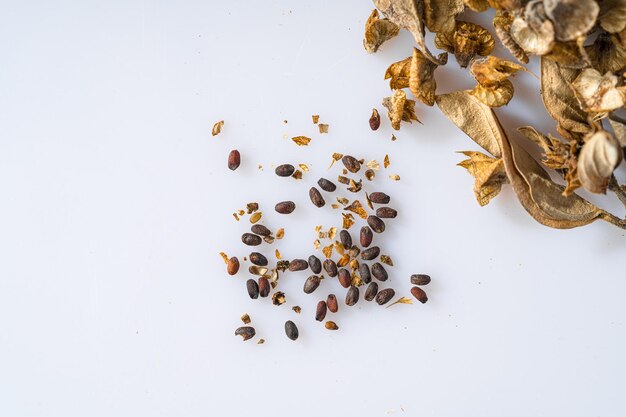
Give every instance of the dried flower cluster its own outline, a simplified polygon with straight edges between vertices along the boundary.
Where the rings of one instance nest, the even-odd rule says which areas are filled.
[[[573,228],[601,219],[621,228],[626,228],[626,221],[597,207],[574,192],[581,187],[592,193],[614,192],[626,207],[626,187],[618,184],[613,172],[623,162],[626,145],[626,119],[619,115],[626,103],[626,0],[373,0],[376,7],[366,22],[364,45],[367,52],[373,53],[402,29],[409,30],[416,43],[411,56],[390,65],[383,78],[390,80],[391,95],[383,100],[392,128],[399,131],[402,122],[418,121],[415,110],[416,101],[408,98],[404,89],[408,88],[416,100],[428,106],[436,104],[446,116],[489,154],[471,151],[461,152],[468,158],[459,164],[475,177],[474,193],[480,205],[485,205],[500,192],[503,185],[511,184],[521,204],[539,223],[556,228]],[[515,90],[509,78],[527,69],[522,65],[491,55],[497,38],[520,63],[527,63],[530,56],[537,55],[541,61],[541,95],[547,111],[555,121],[560,138],[544,134],[529,126],[518,127],[522,136],[540,147],[544,157],[538,162],[505,133],[493,109],[510,103]],[[434,74],[438,67],[447,63],[448,55],[452,53],[461,67],[468,67],[477,84],[473,89],[438,95]],[[467,8],[479,13],[495,8],[493,27],[496,39],[486,28],[457,18]],[[427,47],[424,40],[426,28],[435,34],[435,46],[445,52],[435,56]],[[552,169],[564,179],[565,186],[555,183],[546,169]],[[375,112],[369,122],[372,130],[378,129],[380,122]],[[380,20],[378,10],[385,16]]]

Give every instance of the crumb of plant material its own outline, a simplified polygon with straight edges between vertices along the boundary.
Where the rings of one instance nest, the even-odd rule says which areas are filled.
[[[391,140],[392,142],[397,140],[396,136],[393,134],[391,136]]]
[[[419,301],[423,304],[427,302],[428,298],[425,292],[420,288],[416,286],[411,288],[411,294]]]
[[[381,255],[380,258],[381,263],[383,263],[387,265],[392,266],[394,265],[392,260],[390,256],[386,255]]]
[[[394,305],[399,304],[413,304],[412,300],[410,298],[404,297],[402,297],[387,306],[386,308],[388,308]]]
[[[227,265],[228,263],[230,258],[228,256],[225,252],[220,252],[220,255],[223,260]]]
[[[395,181],[399,181],[400,180],[400,176],[396,174],[393,174],[389,176],[390,179]]]
[[[304,172],[309,172],[309,168],[307,164],[302,164],[302,163],[298,165],[300,169]]]
[[[376,175],[374,170],[370,169],[369,169],[365,171],[365,176],[367,180],[372,181],[374,180],[375,176]]]
[[[286,299],[284,292],[278,291],[272,295],[272,303],[277,306],[279,306],[285,303]]]
[[[253,213],[249,219],[252,224],[256,223],[260,220],[262,216],[262,212],[255,212],[257,213]]]
[[[233,150],[229,153],[228,160],[228,167],[229,169],[234,171],[235,170],[240,166],[241,160],[240,152],[237,150]]]
[[[330,125],[321,123],[318,125],[319,131],[319,133],[322,134],[328,133],[329,126]]]
[[[325,326],[326,329],[331,330],[338,330],[339,328],[337,324],[333,321],[326,321]]]
[[[359,200],[354,200],[350,205],[345,207],[344,210],[352,212],[358,215],[363,219],[366,219],[368,215]],[[345,226],[344,229],[348,229]]]
[[[233,217],[234,217],[236,221],[240,221],[240,219],[237,213],[233,213]]]
[[[260,163],[258,166],[258,169],[259,171],[263,171],[263,167]],[[261,340],[263,340],[262,338]]]
[[[282,239],[284,236],[284,228],[279,228],[276,233],[276,239]]]
[[[415,274],[411,275],[410,280],[411,284],[416,285],[426,285],[430,283],[431,279],[432,278],[428,275],[424,274]]]
[[[213,125],[212,132],[212,136],[216,136],[221,133],[224,122],[223,120],[217,122]]]
[[[241,321],[245,324],[249,324],[251,321],[250,316],[246,313],[244,313],[241,317]]]
[[[301,307],[296,305],[297,306],[293,306],[292,309],[295,313],[300,314],[301,312]]]
[[[262,338],[258,340],[257,344],[263,344],[265,343],[265,339]]]
[[[289,320],[285,322],[285,332],[288,338],[294,341],[297,340],[299,336],[299,332],[297,327],[293,321]]]
[[[366,191],[365,195],[367,206],[372,210],[374,209],[373,204],[367,192]]]
[[[371,130],[376,131],[380,126],[380,116],[377,110],[377,109],[374,108],[370,117],[369,122],[369,123]]]
[[[288,120],[286,119],[282,121],[284,122],[282,123],[287,124],[288,122]]]
[[[238,328],[234,331],[236,336],[241,336],[243,341],[246,341],[254,337],[256,333],[254,328],[250,326],[243,326]]]
[[[367,167],[376,171],[378,171],[380,168],[380,164],[375,160],[371,160],[366,163],[366,165]]]
[[[282,259],[282,256],[279,250],[277,248],[275,251],[275,255],[276,259],[280,259],[278,260]]]
[[[303,171],[297,170],[292,174],[292,178],[293,178],[297,180],[301,180],[303,175],[302,172]]]
[[[315,239],[313,243],[314,248],[317,250],[321,247],[321,243],[319,239]]]
[[[227,267],[227,271],[229,275],[236,275],[239,270],[240,266],[240,265],[239,261],[237,257],[232,257],[228,260]]]
[[[312,139],[305,136],[297,136],[292,138],[293,139],[291,140],[299,146],[308,146],[311,140]]]
[[[354,218],[354,216],[350,213],[342,213],[343,220],[342,225],[342,226],[344,229],[348,229],[355,223]]]
[[[329,167],[330,168],[332,167],[334,163],[342,159],[343,155],[344,154],[338,153],[333,153],[331,163]]]
[[[249,202],[251,203],[247,203],[246,206],[247,214],[251,214],[255,212],[259,209],[259,204],[255,202]],[[241,210],[240,213],[240,215],[244,215],[243,210]]]
[[[386,154],[384,158],[384,168],[387,168],[390,164],[390,159],[388,154]]]
[[[320,116],[318,115],[312,115],[312,118],[313,124],[318,124],[318,123]]]

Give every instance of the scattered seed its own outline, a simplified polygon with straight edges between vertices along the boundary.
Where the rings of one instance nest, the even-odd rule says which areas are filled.
[[[319,286],[321,281],[320,277],[316,275],[310,275],[305,282],[303,287],[304,293],[309,294],[313,293]]]
[[[339,328],[337,324],[335,322],[331,321],[327,321],[325,324],[325,328],[329,330],[338,330]]]
[[[350,234],[346,229],[340,231],[339,235],[341,243],[342,243],[345,248],[348,248],[352,247],[352,238]]]
[[[361,252],[361,259],[364,260],[372,260],[376,258],[380,253],[380,248],[377,246],[373,246],[373,247],[366,249]]]
[[[411,294],[419,301],[423,304],[427,302],[428,300],[427,294],[420,288],[416,286],[415,286],[411,288]]]
[[[360,231],[360,245],[366,248],[369,247],[372,242],[373,238],[373,233],[370,227],[368,226],[363,226]]]
[[[246,313],[244,313],[241,317],[242,322],[245,324],[249,324],[251,321],[250,316]]]
[[[370,269],[368,265],[364,263],[362,263],[359,267],[359,273],[360,277],[364,283],[369,284],[371,281],[371,274]]]
[[[341,268],[338,272],[338,279],[342,287],[346,288],[350,287],[352,279],[351,276],[350,272],[346,269],[345,268]]]
[[[331,181],[324,178],[320,178],[317,183],[321,189],[327,192],[334,192],[336,189],[336,185],[332,182]]]
[[[357,173],[360,169],[361,167],[361,163],[355,158],[349,155],[345,155],[342,159],[342,163],[343,163],[347,170],[353,173]]]
[[[295,313],[300,314],[301,312],[301,307],[296,305],[297,306],[293,306],[292,309]]]
[[[381,207],[376,210],[376,216],[380,218],[396,218],[398,212],[394,209],[389,207]]]
[[[266,257],[260,253],[256,252],[252,252],[249,256],[250,262],[258,266],[266,266],[268,265],[268,261]]]
[[[241,158],[240,154],[238,150],[233,150],[229,153],[228,160],[228,167],[229,169],[234,171],[235,170],[240,166]]]
[[[288,338],[294,341],[298,339],[299,333],[298,329],[294,322],[290,320],[289,320],[285,322],[285,332]]]
[[[248,295],[249,295],[251,299],[257,299],[259,295],[259,287],[257,283],[254,279],[248,279],[246,283]]]
[[[346,305],[350,306],[354,306],[358,301],[359,297],[359,291],[357,287],[355,286],[350,286],[350,287],[347,292],[345,301]]]
[[[284,201],[276,204],[275,209],[275,211],[281,214],[288,214],[292,213],[295,209],[295,203],[291,201]]]
[[[227,271],[230,276],[237,274],[238,271],[240,267],[240,265],[239,261],[237,257],[231,257],[228,261],[227,267]]]
[[[369,195],[370,200],[374,203],[379,204],[388,204],[390,201],[390,197],[386,194],[382,192],[374,192]]]
[[[378,292],[378,284],[375,282],[370,282],[366,290],[365,295],[364,297],[366,301],[372,301],[376,296]]]
[[[250,246],[256,246],[260,245],[262,242],[262,238],[254,234],[248,233],[244,233],[242,236],[242,242],[247,245]]]
[[[383,305],[390,301],[395,295],[395,291],[391,288],[386,288],[388,289],[384,289],[377,293],[375,297],[376,302],[380,305]]]
[[[281,177],[287,177],[291,176],[294,172],[295,171],[295,167],[293,165],[289,164],[284,164],[277,166],[275,169],[275,174]]]
[[[259,295],[262,297],[267,297],[269,294],[271,289],[269,281],[266,277],[260,277],[258,280]]]
[[[265,343],[265,339],[262,338],[258,340],[257,344],[263,344]]]
[[[369,122],[370,128],[374,131],[376,131],[380,126],[380,116],[377,110],[377,109],[374,108],[370,117]]]
[[[324,206],[325,205],[325,201],[320,192],[317,188],[313,187],[311,187],[309,191],[309,196],[311,201],[316,207],[320,208]]]
[[[334,277],[338,275],[338,269],[336,263],[331,259],[326,259],[323,263],[323,267],[326,272],[330,277]]]
[[[381,233],[385,231],[385,226],[384,222],[378,217],[376,216],[370,216],[367,218],[367,222],[373,231],[377,233]]]
[[[319,301],[316,307],[315,320],[319,321],[323,321],[327,313],[327,304],[325,301],[321,300],[322,301]]]
[[[272,303],[277,306],[284,304],[286,302],[286,298],[284,293],[280,291],[276,291],[272,296]]]
[[[300,259],[295,259],[291,261],[290,261],[288,270],[293,272],[297,271],[301,271],[304,270],[308,268],[308,263],[306,260]]]
[[[380,281],[386,281],[388,278],[388,274],[384,267],[379,262],[375,263],[371,266],[371,270],[372,276],[373,276]]]
[[[328,294],[326,303],[329,311],[333,313],[337,313],[338,309],[338,304],[336,296],[333,294]]]
[[[236,329],[235,334],[237,336],[241,336],[244,342],[254,337],[256,333],[254,328],[250,326],[244,326]]]
[[[251,227],[252,234],[253,233],[260,236],[266,237],[271,235],[271,232],[266,226],[262,225],[256,224]]]
[[[322,265],[320,259],[314,255],[311,255],[308,259],[308,264],[310,268],[314,274],[318,274],[321,273],[322,269]]]
[[[430,283],[431,279],[432,278],[428,275],[424,274],[415,274],[411,275],[410,280],[411,284],[416,285],[426,285]]]
[[[247,203],[246,206],[247,214],[251,214],[255,212],[259,209],[259,207],[258,203],[254,202],[250,202],[252,203]],[[245,213],[241,209],[239,214],[242,215]]]

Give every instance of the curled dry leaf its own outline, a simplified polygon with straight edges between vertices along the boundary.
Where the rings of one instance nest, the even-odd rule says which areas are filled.
[[[217,122],[213,125],[212,132],[212,136],[216,136],[221,133],[222,128],[224,124],[224,121],[222,120]]]
[[[425,33],[422,17],[424,14],[424,5],[422,1],[410,0],[374,0],[375,5],[390,21],[411,32],[418,47],[428,59],[439,65],[445,64],[445,54],[441,54],[437,57],[433,56],[426,46],[424,37]]]
[[[512,13],[502,10],[498,10],[495,15],[493,21],[494,28],[497,36],[505,47],[506,47],[513,56],[521,62],[526,63],[529,61],[528,57],[521,46],[513,39],[510,33],[512,24],[514,17]]]
[[[436,82],[434,75],[434,71],[438,66],[429,60],[416,48],[414,48],[410,63],[410,67],[409,88],[416,98],[428,106],[433,106],[435,101]]]
[[[455,18],[464,11],[464,0],[424,0],[424,18],[426,27],[432,32],[437,33],[441,32],[445,33],[449,33],[453,31],[455,26]]]
[[[461,21],[457,21],[453,32],[449,33],[437,33],[435,37],[435,45],[439,48],[445,50],[454,54],[460,66],[464,68],[469,64],[471,59],[476,55],[485,56],[489,55],[493,50],[495,45],[495,41],[492,35],[484,28],[474,23]]]
[[[504,81],[496,85],[488,87],[478,84],[473,89],[468,92],[474,96],[484,104],[490,107],[500,107],[507,104],[512,99],[514,92],[513,84],[508,80],[504,80]]]
[[[590,59],[583,45],[586,37],[582,36],[574,40],[565,42],[559,41],[555,41],[550,52],[542,56],[545,58],[557,62],[560,66],[568,68],[575,68],[579,69],[590,65]]]
[[[591,30],[595,23],[600,9],[596,0],[543,0],[544,9],[547,16],[553,22],[556,39],[562,41],[569,41],[575,39]]]
[[[600,4],[600,9],[598,19],[601,27],[609,33],[615,33],[620,32],[626,28],[626,0],[603,0]]]
[[[488,56],[488,57],[477,59],[473,61],[470,67],[470,73],[476,80],[480,84],[484,86],[491,86],[496,85],[506,80],[520,71],[527,71],[526,68],[520,65],[494,56]]]
[[[410,123],[414,120],[419,122],[415,114],[415,101],[406,98],[406,93],[402,90],[394,90],[394,91],[391,97],[385,97],[382,104],[388,109],[388,115],[393,129],[399,130],[401,121]]]
[[[481,206],[485,206],[493,198],[498,195],[501,190],[503,184],[507,183],[507,177],[504,169],[504,165],[501,158],[494,158],[480,152],[470,151],[463,151],[462,153],[470,158],[459,163],[458,165],[468,170],[471,175],[475,177],[474,191],[477,201]]]
[[[514,18],[510,28],[510,34],[514,42],[522,48],[527,54],[544,55],[550,52],[554,44],[555,36],[553,23],[546,16],[542,0],[532,0],[526,6],[523,16],[518,16]]]
[[[409,80],[411,68],[411,57],[408,57],[400,61],[392,63],[387,69],[385,75],[385,79],[390,79],[390,87],[392,90],[405,88],[409,87]]]
[[[384,42],[398,35],[400,29],[399,26],[385,18],[386,19],[379,19],[379,15],[378,10],[374,9],[367,20],[365,26],[365,33],[363,43],[365,50],[369,53],[375,53]]]
[[[620,144],[615,137],[608,132],[601,130],[591,134],[584,140],[586,142],[581,151],[578,160],[578,173],[582,186],[589,191],[595,193],[605,193],[614,170],[623,161],[623,152]]]
[[[626,86],[617,87],[618,77],[611,73],[607,73],[603,75],[595,69],[591,68],[587,68],[581,72],[579,76],[573,81],[572,86],[581,106],[588,112],[606,112],[617,109],[624,106],[626,98]]]
[[[586,53],[593,67],[601,73],[612,72],[614,73],[621,72],[626,69],[626,44],[622,44],[618,36],[601,33],[596,39],[593,44],[585,47]]]

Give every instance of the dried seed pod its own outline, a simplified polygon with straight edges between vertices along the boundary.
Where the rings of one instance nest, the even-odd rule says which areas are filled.
[[[233,150],[229,153],[228,158],[228,168],[233,171],[237,169],[240,165],[241,159],[240,154],[238,150]]]
[[[327,298],[327,299],[326,303],[329,311],[333,313],[337,313],[338,309],[338,302],[336,296],[333,294],[329,294]]]
[[[428,275],[424,274],[415,274],[411,275],[410,280],[411,284],[416,285],[426,285],[430,283],[431,279],[432,278]]]
[[[369,120],[369,123],[371,130],[376,131],[380,126],[380,116],[378,111],[374,108],[372,112],[371,116]]]
[[[295,259],[291,261],[290,261],[288,270],[293,272],[298,271],[306,270],[308,267],[308,263],[306,260],[300,259]]]
[[[368,286],[365,293],[364,297],[366,301],[372,301],[376,296],[378,292],[378,284],[375,282],[370,282]]]
[[[295,171],[295,167],[293,165],[289,164],[283,164],[276,167],[275,170],[276,175],[277,175],[281,177],[287,177],[291,176],[294,172]]]
[[[352,238],[350,234],[346,229],[340,231],[339,235],[341,243],[343,244],[344,248],[348,248],[352,247]]]
[[[379,291],[375,297],[377,304],[382,305],[383,305],[390,301],[395,295],[395,291],[391,288],[387,288],[380,291]]]
[[[285,332],[288,338],[294,341],[297,340],[299,336],[299,332],[297,327],[293,321],[289,320],[285,322]]]
[[[368,226],[363,226],[360,231],[360,245],[366,248],[372,243],[373,237],[373,233],[370,227]]]
[[[296,206],[294,202],[290,201],[284,201],[276,204],[275,209],[275,211],[281,214],[289,214],[293,212],[295,210]]]
[[[319,286],[321,281],[320,277],[316,275],[312,275],[307,278],[307,279],[304,284],[303,289],[306,294],[310,294],[316,290]]]
[[[376,258],[380,253],[380,248],[377,246],[373,246],[373,247],[366,249],[361,252],[361,259],[364,260],[372,260]]]
[[[397,212],[395,209],[388,207],[381,207],[376,210],[376,216],[380,218],[396,218],[397,216]]]
[[[320,259],[314,255],[311,255],[308,259],[308,264],[311,270],[314,274],[318,274],[320,273],[322,269],[322,265]]]
[[[243,326],[236,329],[235,334],[237,336],[241,336],[244,342],[254,337],[256,333],[254,328],[250,326]]]
[[[623,161],[623,151],[617,139],[607,131],[600,130],[585,137],[586,142],[579,155],[577,166],[578,172],[578,176],[583,187],[589,191],[595,193],[605,193],[614,170]]]
[[[470,22],[456,21],[455,30],[448,33],[441,32],[436,34],[435,41],[435,45],[439,48],[455,54],[458,62],[461,67],[465,68],[475,55],[488,56],[493,50],[495,45],[495,41],[491,34],[485,29],[478,25]]]
[[[335,322],[331,321],[327,321],[325,324],[325,328],[329,330],[338,330],[339,328],[337,324]]]
[[[261,237],[251,233],[244,233],[242,236],[242,241],[245,245],[252,246],[256,246],[261,245],[262,241]]]
[[[240,265],[239,261],[237,257],[232,257],[228,260],[227,267],[227,271],[230,276],[237,274],[238,271],[240,267]]]
[[[266,297],[270,294],[271,288],[269,280],[265,277],[260,277],[258,280],[259,295],[262,297]]]
[[[251,299],[257,299],[259,295],[259,287],[257,283],[254,279],[248,279],[246,283],[247,291]]]
[[[266,226],[258,224],[256,224],[251,227],[252,234],[253,233],[257,235],[265,237],[270,236],[272,233]]]
[[[428,298],[425,292],[420,288],[416,286],[412,287],[410,291],[413,296],[419,301],[423,304],[427,302]]]
[[[320,192],[317,188],[313,187],[311,187],[309,191],[309,196],[311,201],[316,207],[320,208],[324,206],[325,205],[325,201]]]
[[[346,297],[345,301],[346,305],[351,306],[353,306],[358,302],[359,298],[359,289],[355,286],[350,286],[346,294]]]
[[[323,263],[323,267],[326,272],[330,277],[334,277],[338,275],[338,271],[336,263],[331,259],[326,259]]]
[[[350,271],[344,268],[340,268],[338,272],[338,279],[342,287],[346,288],[350,287],[352,279],[351,276]]]
[[[336,185],[332,182],[331,181],[324,178],[320,178],[317,183],[321,189],[327,192],[334,192],[336,189]]]
[[[349,155],[345,155],[342,159],[342,162],[348,171],[353,172],[351,173],[356,173],[360,170],[361,166],[361,163],[355,158]]]
[[[316,307],[315,320],[319,321],[323,321],[327,313],[327,304],[325,301],[321,300],[322,301],[319,301]]]
[[[268,265],[268,261],[266,257],[262,254],[257,252],[254,252],[250,253],[249,258],[250,262],[258,266],[266,266]]]
[[[383,265],[377,262],[372,265],[371,269],[371,273],[374,277],[380,281],[386,281],[388,278],[388,274]]]
[[[371,281],[371,274],[370,269],[368,265],[364,263],[362,263],[359,267],[359,274],[361,279],[364,283],[369,284]]]
[[[383,233],[385,230],[385,225],[384,223],[379,217],[375,216],[370,216],[366,219],[368,224],[374,232],[379,233]]]
[[[388,204],[390,201],[390,196],[382,192],[374,192],[369,195],[369,198],[372,203],[381,204]]]

